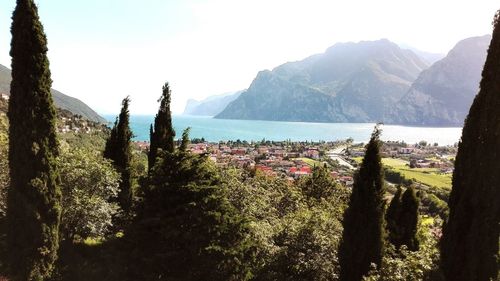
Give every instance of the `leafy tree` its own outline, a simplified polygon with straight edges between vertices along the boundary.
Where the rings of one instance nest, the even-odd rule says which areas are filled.
[[[427,280],[432,281],[440,280],[436,274],[439,261],[438,237],[437,233],[440,228],[439,221],[432,224],[422,224],[419,228],[419,235],[421,243],[418,251],[409,251],[406,246],[402,246],[398,251],[390,244],[386,249],[386,253],[382,259],[382,263],[378,269],[373,268],[363,280],[366,281],[418,281]]]
[[[384,198],[385,191],[383,171],[379,149],[381,145],[379,139],[381,131],[377,125],[366,148],[365,156],[359,170],[355,175],[354,183],[349,205],[345,213],[343,224],[344,228],[341,243],[339,248],[340,278],[341,281],[359,281],[370,269],[372,263],[380,266],[384,244],[385,235],[384,226],[384,211],[385,207]]]
[[[8,130],[7,119],[3,113],[0,113],[0,220],[3,220],[5,218],[7,205],[7,192],[9,184],[9,179],[8,146]]]
[[[130,274],[135,278],[145,280],[246,280],[251,277],[248,258],[251,258],[251,243],[249,237],[249,227],[246,219],[241,216],[227,200],[227,192],[215,167],[206,156],[195,155],[183,150],[176,150],[172,153],[166,150],[161,152],[148,180],[150,184],[146,190],[143,205],[129,234],[130,240],[136,245],[132,255],[134,259]]]
[[[326,199],[330,197],[335,193],[335,189],[337,189],[337,185],[326,167],[318,166],[314,166],[312,170],[311,176],[306,177],[300,181],[299,185],[306,198],[311,198],[317,200]]]
[[[175,147],[174,142],[175,132],[172,126],[172,122],[170,106],[171,100],[171,91],[168,83],[165,83],[162,89],[162,95],[159,100],[160,106],[157,114],[154,120],[154,125],[155,126],[151,125],[150,130],[150,149],[148,157],[148,162],[149,170],[151,171],[155,163],[158,156],[158,152],[160,149],[164,151],[173,152]]]
[[[104,157],[113,161],[114,164],[121,176],[120,189],[118,196],[118,201],[121,208],[125,211],[129,211],[132,204],[133,192],[132,186],[131,169],[132,154],[131,151],[131,143],[132,133],[129,124],[129,111],[128,109],[130,101],[129,96],[122,101],[122,108],[119,116],[115,122],[105,146]]]
[[[281,229],[275,235],[274,240],[277,247],[276,253],[272,256],[270,261],[259,271],[255,279],[258,280],[319,280],[317,281],[335,280],[338,274],[338,265],[337,251],[342,231],[341,220],[337,217],[338,211],[334,205],[326,201],[323,201],[309,208],[301,209],[283,218]]]
[[[112,203],[113,199],[117,197],[119,189],[119,181],[120,177],[110,161],[95,153],[85,149],[78,148],[69,150],[63,150],[58,161],[59,170],[61,175],[61,185],[63,197],[62,206],[61,232],[62,236],[71,242],[76,238],[85,239],[89,237],[94,238],[102,237],[108,234],[112,224],[112,219],[119,209],[116,203]]]
[[[11,280],[44,280],[51,274],[59,246],[59,228],[61,208],[61,193],[58,184],[58,174],[56,164],[56,158],[58,154],[58,143],[56,135],[56,114],[50,90],[52,83],[47,55],[47,40],[33,0],[18,0],[12,19],[12,38],[10,54],[12,58],[12,73],[11,92],[8,111],[9,123],[9,151],[10,187],[8,192],[7,225],[7,251]]]
[[[500,92],[500,28],[499,11],[495,16],[493,34],[482,75],[479,92],[474,100],[464,126],[461,140],[458,149],[452,183],[452,189],[449,200],[449,219],[444,226],[441,244],[441,267],[446,280],[460,281],[465,280],[497,280],[499,269],[498,264],[499,252],[500,210],[500,163],[497,152],[500,146]]]

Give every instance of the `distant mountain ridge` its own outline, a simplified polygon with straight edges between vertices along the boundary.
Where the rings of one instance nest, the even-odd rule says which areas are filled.
[[[443,58],[430,65],[422,58],[410,49],[404,49],[386,39],[374,41],[362,41],[358,43],[339,43],[327,49],[325,53],[311,56],[301,61],[285,63],[273,69],[259,72],[250,87],[214,118],[232,119],[319,122],[383,122],[389,124],[428,126],[462,126],[464,120],[474,97],[478,90],[480,78],[491,36],[485,35],[462,40]],[[439,54],[427,53],[436,59]]]
[[[286,63],[270,71],[261,71],[254,80],[247,91],[241,94],[239,98],[232,102],[219,114],[214,118],[229,119],[245,119],[287,121],[326,122],[370,122],[383,119],[391,109],[392,105],[403,97],[422,70],[429,66],[412,51],[404,49],[386,39],[375,41],[364,41],[357,43],[339,43],[327,49],[325,53],[311,56],[301,61]]]
[[[425,126],[462,126],[474,98],[478,92],[481,74],[486,58],[487,50],[491,40],[491,35],[485,35],[465,39],[457,43],[453,49],[448,53],[446,57],[432,65],[429,69],[425,70],[421,73],[407,93],[394,108],[394,112],[387,119],[392,123]]]
[[[218,114],[231,102],[238,98],[239,96],[243,91],[232,92],[214,96],[211,96],[201,101],[189,99],[184,110],[183,114],[186,115],[211,116],[214,116]]]
[[[78,99],[66,95],[56,90],[52,89],[51,91],[55,106],[58,108],[66,110],[76,115],[80,115],[84,118],[94,122],[107,123],[107,121],[87,105]],[[10,83],[12,79],[10,69],[0,64],[0,93],[10,95]]]

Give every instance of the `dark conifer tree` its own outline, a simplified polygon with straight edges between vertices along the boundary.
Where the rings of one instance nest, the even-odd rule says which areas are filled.
[[[181,147],[173,152],[160,151],[157,162],[150,173],[148,181],[149,185],[145,190],[145,197],[134,223],[127,235],[133,245],[129,273],[133,280],[248,280],[250,276],[250,252],[251,246],[248,223],[227,200],[227,195],[215,166],[203,155],[194,155],[184,148],[189,143],[188,131],[184,131]]]
[[[341,242],[339,247],[340,281],[357,281],[361,280],[363,275],[367,274],[372,263],[379,265],[381,264],[382,255],[385,237],[384,216],[385,203],[384,198],[385,191],[383,169],[379,150],[381,145],[379,139],[381,131],[377,125],[366,148],[365,156],[359,170],[355,175],[354,183],[349,205],[345,213],[343,224],[344,228]]]
[[[110,136],[105,144],[104,157],[105,157],[113,161],[114,165],[117,169],[121,176],[120,189],[118,196],[118,202],[123,210],[128,211],[131,207],[133,195],[131,173],[131,143],[132,133],[129,124],[129,111],[128,109],[130,100],[127,96],[122,102],[122,108],[119,116],[111,130]]]
[[[188,128],[184,130],[182,136],[181,143],[179,147],[179,150],[183,151],[187,151],[188,146],[190,142],[189,135],[190,130],[191,128],[189,126]]]
[[[10,186],[8,193],[7,228],[7,251],[9,270],[12,280],[44,280],[52,273],[59,245],[59,228],[61,209],[60,203],[61,193],[58,183],[58,175],[55,161],[58,154],[58,142],[56,136],[56,114],[50,90],[52,82],[47,55],[47,41],[36,6],[32,0],[18,0],[12,19],[12,38],[10,54],[12,58],[12,74],[11,91],[8,115],[10,123],[9,134],[9,150]]]
[[[419,202],[415,192],[413,186],[409,186],[406,190],[403,195],[401,187],[399,187],[387,210],[386,217],[386,224],[388,235],[388,240],[398,249],[403,245],[407,246],[409,250],[416,251],[419,247],[419,242],[417,237],[418,219],[418,212]]]
[[[499,262],[500,198],[500,159],[499,155],[500,141],[500,31],[499,11],[497,12],[494,22],[493,34],[482,75],[479,93],[475,98],[465,122],[456,160],[449,203],[450,212],[448,221],[444,226],[441,244],[441,268],[447,281],[477,281],[498,280]]]
[[[386,220],[386,224],[388,239],[396,248],[399,248],[401,239],[401,231],[399,227],[399,223],[401,211],[402,199],[402,190],[401,186],[397,186],[397,191],[390,203],[385,216]]]
[[[160,149],[164,151],[173,152],[175,148],[174,142],[175,132],[172,126],[172,122],[170,106],[171,100],[171,91],[168,83],[165,83],[162,89],[162,95],[159,100],[160,106],[157,114],[154,120],[154,126],[152,125],[150,129],[150,150],[148,156],[148,161],[149,171],[151,171],[156,161],[158,154],[158,150]]]
[[[406,245],[410,251],[417,251],[419,248],[419,241],[417,236],[418,226],[418,215],[419,201],[417,197],[413,186],[409,186],[402,196],[401,203],[399,218],[397,223],[400,230],[401,235],[399,243],[395,246]]]

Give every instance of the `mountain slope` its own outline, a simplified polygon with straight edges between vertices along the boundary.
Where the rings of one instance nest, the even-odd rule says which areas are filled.
[[[451,125],[462,126],[464,120],[475,96],[478,92],[482,69],[486,58],[487,51],[491,38],[490,34],[479,37],[473,37],[458,42],[445,58],[437,62],[421,73],[408,92],[397,105],[388,120],[393,123],[416,125],[445,126]]]
[[[365,41],[357,43],[343,43],[337,44],[327,49],[325,53],[312,56],[301,61],[286,63],[270,71],[264,71],[259,73],[247,91],[225,108],[216,118],[227,119],[248,119],[290,121],[339,122],[372,122],[382,120],[393,104],[402,98],[422,70],[429,66],[410,50],[404,50],[386,39],[375,41]]]
[[[99,115],[87,105],[81,101],[75,98],[66,95],[56,90],[52,89],[52,93],[54,102],[57,108],[67,110],[76,115],[80,115],[85,118],[91,121],[103,123],[108,123],[105,119]],[[11,70],[6,67],[0,64],[0,93],[10,95]]]
[[[238,98],[243,91],[236,91],[238,92],[233,92],[220,95],[214,96],[209,97],[201,101],[197,101],[192,99],[188,100],[183,114],[188,115],[210,116],[214,116],[218,114],[231,102]]]

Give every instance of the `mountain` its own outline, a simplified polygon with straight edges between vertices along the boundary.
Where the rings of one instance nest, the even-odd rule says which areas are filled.
[[[105,119],[99,115],[87,105],[81,101],[75,98],[66,95],[56,90],[52,89],[52,94],[54,102],[56,107],[61,109],[66,110],[76,115],[79,115],[91,121],[103,123],[108,123]],[[11,70],[6,67],[0,64],[0,93],[10,95]]]
[[[395,107],[392,116],[388,117],[389,122],[402,124],[430,126],[462,126],[473,100],[479,89],[479,84],[483,67],[486,59],[487,51],[491,38],[490,34],[485,36],[468,38],[457,43],[455,47],[442,59],[420,74],[408,92]]]
[[[442,59],[446,56],[446,54],[438,53],[434,53],[420,50],[409,45],[405,44],[397,44],[403,49],[407,49],[413,52],[421,58],[422,60],[430,65]]]
[[[219,114],[227,105],[233,101],[238,98],[243,91],[236,91],[238,92],[233,92],[215,96],[212,96],[200,101],[189,99],[184,110],[183,114],[186,115],[212,116]]]
[[[374,41],[364,41],[357,43],[339,43],[327,49],[325,53],[311,56],[301,61],[286,63],[270,71],[261,71],[254,80],[248,89],[232,102],[214,118],[229,119],[244,119],[319,122],[371,122],[383,120],[393,105],[405,95],[422,70],[427,68],[428,64],[424,62],[412,51],[403,49],[386,39]]]

